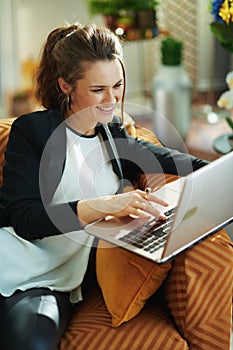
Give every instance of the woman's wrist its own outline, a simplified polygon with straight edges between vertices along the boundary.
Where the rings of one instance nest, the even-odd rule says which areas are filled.
[[[107,207],[104,202],[106,202],[101,198],[96,198],[98,199],[80,200],[77,204],[77,212],[80,222],[84,225],[95,221],[105,217],[108,215],[107,208]]]

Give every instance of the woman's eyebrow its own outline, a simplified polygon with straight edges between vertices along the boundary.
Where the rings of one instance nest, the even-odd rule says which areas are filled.
[[[105,85],[90,85],[89,88],[101,88],[105,87]]]
[[[103,88],[108,85],[99,85],[95,84],[97,85],[91,85],[88,87],[93,88]],[[113,86],[117,85],[118,84],[123,83],[123,79],[120,79],[120,80],[116,82]]]

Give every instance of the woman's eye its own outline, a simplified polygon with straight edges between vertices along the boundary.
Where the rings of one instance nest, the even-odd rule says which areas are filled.
[[[102,92],[103,90],[103,88],[95,88],[97,89],[92,89],[91,92],[98,93],[98,92]]]
[[[119,88],[123,86],[123,83],[122,82],[117,84],[113,87],[115,88]]]

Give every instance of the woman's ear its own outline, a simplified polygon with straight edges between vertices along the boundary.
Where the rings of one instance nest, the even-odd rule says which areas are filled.
[[[63,78],[59,77],[58,79],[58,83],[60,87],[64,94],[68,94],[70,93],[72,89],[70,85],[68,83],[67,84]]]

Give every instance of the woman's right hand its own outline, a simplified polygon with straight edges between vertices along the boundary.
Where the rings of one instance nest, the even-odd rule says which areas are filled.
[[[152,204],[153,202],[162,206],[167,206],[168,203],[151,193],[147,193],[146,191],[136,190],[116,195],[102,197],[85,200],[80,200],[78,203],[78,218],[82,221],[84,225],[105,217],[108,216],[119,217],[126,216],[130,215],[135,217],[152,215],[160,219],[165,220],[166,216],[157,208]]]

